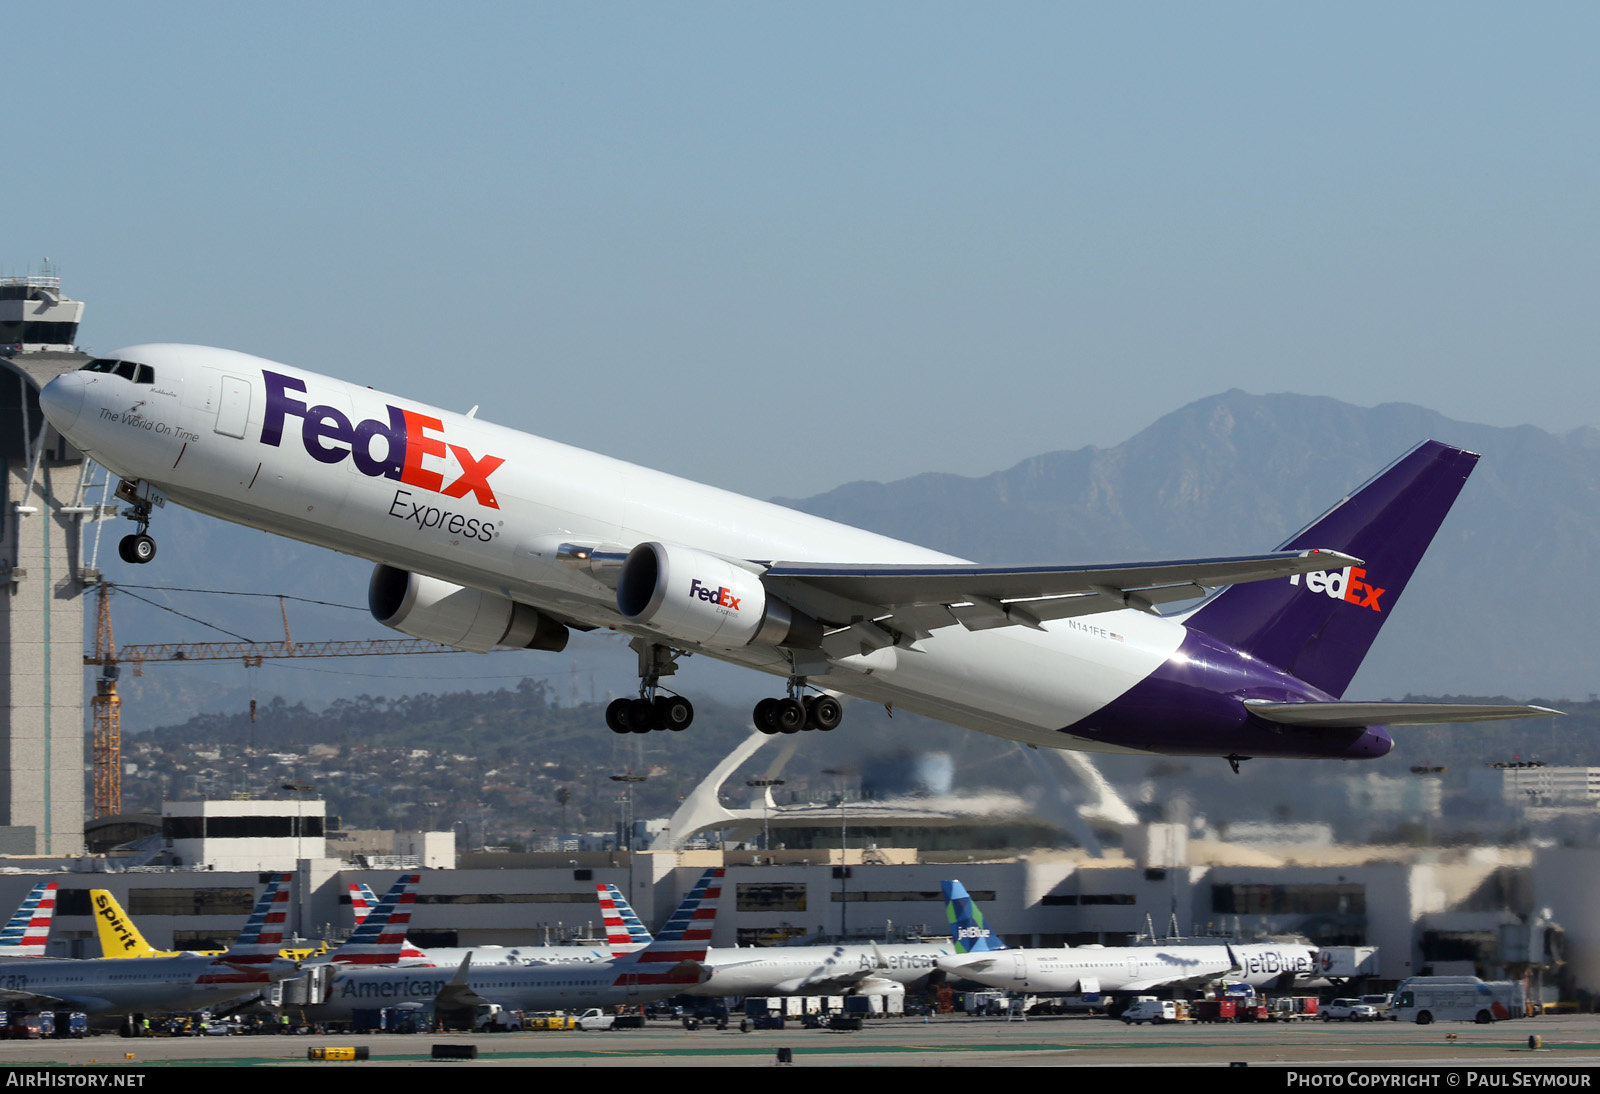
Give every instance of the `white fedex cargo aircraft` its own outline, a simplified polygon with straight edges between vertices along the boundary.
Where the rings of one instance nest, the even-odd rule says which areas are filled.
[[[119,492],[139,527],[120,547],[128,562],[150,562],[156,550],[147,528],[161,497],[213,515],[376,561],[368,602],[379,621],[410,635],[480,652],[497,646],[562,650],[571,629],[612,628],[633,635],[641,680],[639,698],[614,701],[606,720],[617,733],[684,728],[694,717],[691,702],[659,686],[683,654],[702,653],[786,678],[786,695],[761,701],[753,718],[768,733],[835,728],[843,693],[1033,745],[1080,750],[1226,756],[1377,757],[1393,748],[1384,725],[1545,714],[1533,707],[1471,707],[1338,701],[1478,457],[1431,441],[1420,445],[1274,553],[1224,558],[1070,567],[988,567],[404,399],[229,350],[157,343],[130,347],[52,380],[39,395],[44,415],[73,444],[123,479]],[[1182,616],[1162,617],[1156,608],[1230,586]]]

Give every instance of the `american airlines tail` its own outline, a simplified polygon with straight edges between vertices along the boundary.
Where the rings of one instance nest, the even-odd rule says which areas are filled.
[[[1191,629],[1202,631],[1287,672],[1337,699],[1343,694],[1478,461],[1479,455],[1429,440],[1417,446],[1290,539],[1279,550],[1332,549],[1364,560],[1364,565],[1228,587],[1181,620]]]
[[[56,905],[57,882],[41,882],[29,893],[11,919],[0,932],[0,958],[25,957],[42,957],[45,951]]]
[[[268,874],[269,880],[244,928],[226,952],[217,958],[216,963],[232,966],[251,965],[270,965],[282,961],[280,950],[284,946],[293,872]]]
[[[595,883],[606,933],[608,950],[613,957],[619,957],[647,946],[652,940],[652,936],[616,886],[610,883]]]
[[[406,933],[420,880],[420,873],[402,874],[382,900],[363,917],[354,932],[329,958],[332,963],[356,965],[398,964],[407,953]]]
[[[1008,948],[986,925],[983,914],[959,880],[948,880],[940,883],[946,900],[946,912],[951,932],[952,941],[957,953],[968,953],[1003,950]]]
[[[653,941],[641,950],[616,960],[613,965],[620,971],[615,984],[630,987],[644,987],[668,984],[699,984],[709,978],[711,971],[705,964],[714,922],[720,902],[724,869],[711,868],[706,870]]]

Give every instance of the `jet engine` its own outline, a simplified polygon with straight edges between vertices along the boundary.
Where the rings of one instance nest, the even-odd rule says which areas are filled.
[[[560,651],[568,644],[568,627],[531,607],[509,599],[381,564],[376,565],[369,584],[369,610],[380,623],[412,636],[476,652],[485,652],[497,646]]]
[[[768,593],[759,575],[729,560],[690,548],[649,541],[634,547],[623,563],[616,588],[619,612],[630,622],[646,626],[683,641],[726,648],[754,645],[782,646],[805,649],[819,648],[823,634],[822,624]]]

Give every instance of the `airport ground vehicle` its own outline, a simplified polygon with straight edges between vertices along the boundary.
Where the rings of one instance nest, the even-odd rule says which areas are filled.
[[[578,1016],[575,1023],[576,1028],[583,1031],[610,1031],[626,1029],[639,1029],[645,1027],[646,1021],[643,1013],[611,1014],[600,1008],[590,1008]]]
[[[1165,1000],[1144,997],[1136,1001],[1122,1013],[1121,1020],[1126,1024],[1161,1024],[1177,1022],[1190,1022],[1195,1020],[1189,1005],[1183,1001]]]
[[[1391,1013],[1394,1019],[1424,1025],[1440,1021],[1470,1021],[1482,1024],[1526,1016],[1526,997],[1522,985],[1509,981],[1487,982],[1474,977],[1448,976],[1444,977],[1415,977],[1402,981],[1396,990]]]
[[[1321,1008],[1320,1016],[1323,1021],[1337,1020],[1354,1021],[1376,1021],[1379,1015],[1375,1007],[1354,998],[1336,998]]]

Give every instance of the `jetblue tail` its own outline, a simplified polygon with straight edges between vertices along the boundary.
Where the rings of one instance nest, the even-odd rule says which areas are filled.
[[[1198,607],[1183,622],[1290,673],[1336,698],[1342,695],[1476,464],[1479,455],[1429,440],[1406,454],[1289,540],[1280,550],[1332,549],[1364,559],[1364,565],[1231,586]]]
[[[946,902],[946,912],[954,947],[958,953],[965,953],[1003,950],[1007,948],[985,924],[983,915],[959,880],[949,880],[941,883]]]

